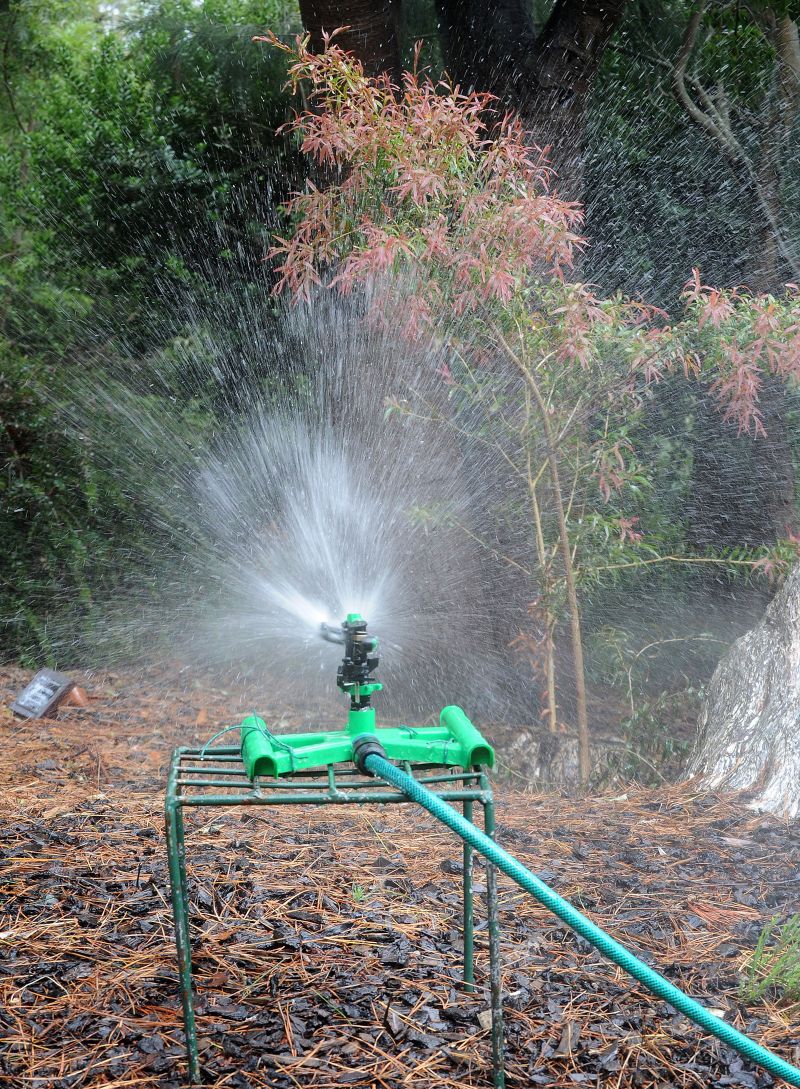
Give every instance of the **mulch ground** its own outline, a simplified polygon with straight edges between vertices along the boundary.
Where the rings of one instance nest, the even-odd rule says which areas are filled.
[[[188,816],[187,839],[201,1050],[207,1084],[223,1087],[485,1087],[492,1084],[485,990],[466,995],[459,983],[459,846],[428,817],[405,806],[364,809],[203,810]],[[8,669],[0,674],[0,1083],[9,1087],[177,1087],[186,1081],[161,808],[166,768],[174,744],[206,739],[241,710],[231,690],[187,677],[176,695],[174,674],[148,680],[112,676],[84,678],[93,699],[88,708],[62,710],[57,720],[22,723],[6,707],[29,674]],[[498,790],[499,840],[554,887],[678,985],[790,1061],[800,1058],[800,1009],[769,1003],[746,1009],[737,999],[737,984],[760,930],[771,915],[796,911],[800,884],[800,827],[750,812],[741,800],[700,794],[685,787],[611,794],[586,800],[513,792],[502,785]],[[624,976],[512,884],[500,878],[509,1086],[768,1086],[776,1083],[712,1040]],[[477,931],[479,980],[486,982],[486,928]],[[483,918],[485,879],[479,869],[477,912]],[[260,707],[280,715],[264,696]]]

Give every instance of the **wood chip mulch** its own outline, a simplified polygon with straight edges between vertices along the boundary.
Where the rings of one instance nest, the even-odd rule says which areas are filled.
[[[207,1084],[234,1089],[327,1089],[338,1086],[462,1089],[491,1086],[486,983],[485,875],[478,868],[478,993],[466,995],[459,981],[460,847],[428,817],[405,805],[360,810],[303,808],[203,810],[188,814],[187,840],[201,1051]],[[206,738],[241,710],[230,691],[197,679],[174,692],[174,678],[79,677],[90,695],[89,707],[62,709],[56,720],[24,723],[6,708],[30,674],[13,668],[0,672],[0,1080],[7,1089],[153,1089],[185,1085],[185,1067],[162,818],[166,766],[173,746]],[[753,813],[738,799],[700,794],[684,786],[579,799],[517,792],[498,786],[498,839],[549,883],[672,981],[791,1062],[800,1060],[800,1009],[773,1001],[747,1009],[736,997],[743,966],[766,920],[799,910],[800,827]],[[500,880],[509,1086],[767,1087],[777,1083],[701,1032],[597,955],[504,877]]]

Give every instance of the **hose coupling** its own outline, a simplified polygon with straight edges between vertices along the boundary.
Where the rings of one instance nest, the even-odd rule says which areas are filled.
[[[353,754],[353,760],[358,770],[367,775],[373,778],[373,773],[366,767],[366,760],[369,755],[376,755],[386,758],[386,752],[376,736],[369,734],[363,734],[353,740],[352,746]]]

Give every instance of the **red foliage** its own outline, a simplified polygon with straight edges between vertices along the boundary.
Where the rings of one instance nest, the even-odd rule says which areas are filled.
[[[617,519],[620,532],[620,543],[624,544],[628,540],[634,545],[642,540],[643,536],[642,532],[636,529],[635,526],[639,519],[635,516],[627,518],[621,516]]]
[[[594,469],[599,489],[606,503],[610,500],[614,492],[620,493],[628,480],[628,469],[626,464],[625,455],[631,453],[632,449],[630,442],[626,439],[620,439],[610,445],[605,441],[600,441],[595,445],[594,454]]]
[[[278,293],[288,289],[295,298],[305,299],[329,268],[336,272],[327,282],[344,293],[389,270],[413,269],[429,310],[444,299],[453,313],[460,314],[492,301],[507,303],[534,269],[559,277],[583,241],[574,231],[582,217],[578,207],[549,192],[552,173],[542,152],[530,149],[518,118],[496,112],[491,94],[463,93],[447,79],[435,84],[415,70],[404,75],[402,89],[393,85],[387,76],[367,79],[359,62],[340,50],[328,37],[324,53],[310,54],[307,38],[298,38],[291,48],[271,35],[264,39],[291,55],[290,82],[310,84],[310,107],[288,126],[302,137],[301,148],[323,166],[336,165],[339,177],[322,190],[310,185],[307,192],[294,195],[288,206],[294,225],[291,235],[277,240],[270,254],[279,259]],[[418,324],[425,315],[420,307],[412,317]],[[581,344],[570,349],[580,355]]]
[[[740,287],[726,292],[701,284],[699,270],[695,269],[684,290],[684,297],[697,320],[698,332],[709,323],[715,330],[714,341],[707,347],[706,356],[712,358],[715,376],[710,387],[722,407],[724,418],[737,424],[739,432],[762,436],[766,434],[758,400],[765,377],[772,375],[794,383],[800,381],[800,297],[794,285],[787,285],[790,295],[779,301],[769,295],[752,295]],[[696,362],[696,370],[702,371],[701,363]]]
[[[552,172],[542,151],[532,149],[517,117],[499,114],[491,94],[464,93],[447,79],[436,84],[413,68],[396,87],[387,76],[367,78],[360,63],[336,46],[333,33],[320,54],[310,53],[307,36],[285,45],[272,34],[259,38],[288,53],[290,86],[304,85],[308,107],[287,126],[300,136],[303,150],[329,172],[329,184],[319,189],[311,182],[287,204],[293,227],[270,251],[278,266],[277,293],[287,291],[296,299],[308,299],[312,288],[323,285],[347,293],[380,275],[402,273],[403,331],[413,337],[444,316],[509,309],[539,340],[537,349],[564,372],[607,358],[628,375],[619,388],[634,405],[648,387],[676,367],[708,383],[728,420],[756,436],[765,434],[759,399],[765,376],[800,381],[800,305],[795,302],[704,285],[696,268],[684,289],[688,318],[671,328],[662,312],[629,300],[601,300],[584,284],[567,282],[564,275],[584,241],[576,232],[582,219],[578,205],[561,200],[552,190]],[[619,444],[610,447],[596,467],[603,496],[620,489],[625,476]]]

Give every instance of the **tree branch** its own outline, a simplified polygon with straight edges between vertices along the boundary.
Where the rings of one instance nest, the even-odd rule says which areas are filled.
[[[691,119],[711,138],[729,162],[732,170],[742,188],[750,190],[771,233],[778,251],[794,277],[800,276],[800,265],[785,237],[774,208],[766,196],[752,163],[734,134],[730,119],[730,104],[722,82],[718,82],[713,98],[704,88],[699,78],[687,74],[688,63],[696,46],[708,0],[701,0],[689,18],[672,70],[672,85],[677,100]],[[788,133],[800,107],[800,92],[797,88],[800,77],[800,45],[797,41],[797,24],[787,16],[782,18],[773,41],[783,93],[787,95],[787,115],[791,118]],[[694,100],[687,89],[687,82],[691,85],[701,105]],[[767,133],[765,139],[772,138],[772,125]]]

